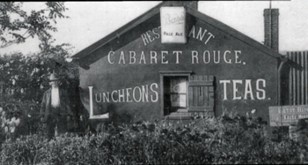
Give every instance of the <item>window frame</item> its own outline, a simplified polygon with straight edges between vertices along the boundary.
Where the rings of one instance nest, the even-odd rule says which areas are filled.
[[[160,96],[161,100],[160,105],[160,114],[162,118],[169,116],[170,115],[164,115],[164,83],[164,78],[167,77],[179,77],[183,76],[187,77],[187,86],[186,101],[187,109],[188,107],[188,95],[189,97],[188,90],[188,86],[191,74],[194,72],[190,71],[160,71]]]

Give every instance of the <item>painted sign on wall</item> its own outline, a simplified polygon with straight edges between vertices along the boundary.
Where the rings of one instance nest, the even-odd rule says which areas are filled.
[[[270,126],[288,126],[293,123],[296,123],[298,119],[307,118],[308,118],[308,105],[294,105],[292,106],[270,106],[269,108]]]
[[[236,110],[240,114],[245,114],[248,110],[255,109],[257,115],[268,121],[268,107],[277,104],[277,59],[255,48],[260,45],[243,42],[243,37],[239,39],[238,35],[229,35],[228,30],[224,31],[186,12],[186,20],[196,20],[187,23],[185,36],[187,40],[187,44],[162,44],[163,28],[160,18],[160,13],[157,14],[114,40],[92,52],[90,57],[101,57],[91,64],[89,70],[80,68],[80,84],[83,95],[82,100],[85,107],[95,115],[110,113],[110,119],[121,122],[126,121],[153,120],[160,119],[176,112],[183,113],[183,109],[193,110],[192,106],[204,107],[206,111],[212,110],[218,116],[226,111]],[[194,87],[193,90],[189,90],[190,84],[196,84],[191,77],[205,77],[209,75],[213,76],[212,84],[201,88]],[[199,87],[203,84],[198,82]],[[204,79],[204,84],[208,83]]]
[[[184,7],[161,7],[160,14],[161,21],[161,25],[162,43],[186,43],[185,28],[185,17],[186,13]]]

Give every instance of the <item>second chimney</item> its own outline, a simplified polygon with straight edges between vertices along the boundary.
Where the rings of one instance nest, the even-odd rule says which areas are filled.
[[[273,49],[274,51],[279,52],[279,9],[264,9],[264,44],[269,47]]]

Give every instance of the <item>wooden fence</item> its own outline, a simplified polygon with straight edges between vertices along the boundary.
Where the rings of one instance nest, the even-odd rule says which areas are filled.
[[[289,105],[301,105],[308,104],[308,51],[296,51],[292,52],[287,52],[287,58],[288,58],[298,64],[302,67],[302,69],[294,68],[295,67],[290,67],[288,78],[288,91],[282,91],[282,94],[287,94],[288,92],[288,101],[287,101]]]

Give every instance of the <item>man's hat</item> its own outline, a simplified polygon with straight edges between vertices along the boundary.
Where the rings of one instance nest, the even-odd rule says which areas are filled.
[[[49,78],[49,81],[55,81],[59,80],[56,74],[54,73],[52,73]]]

